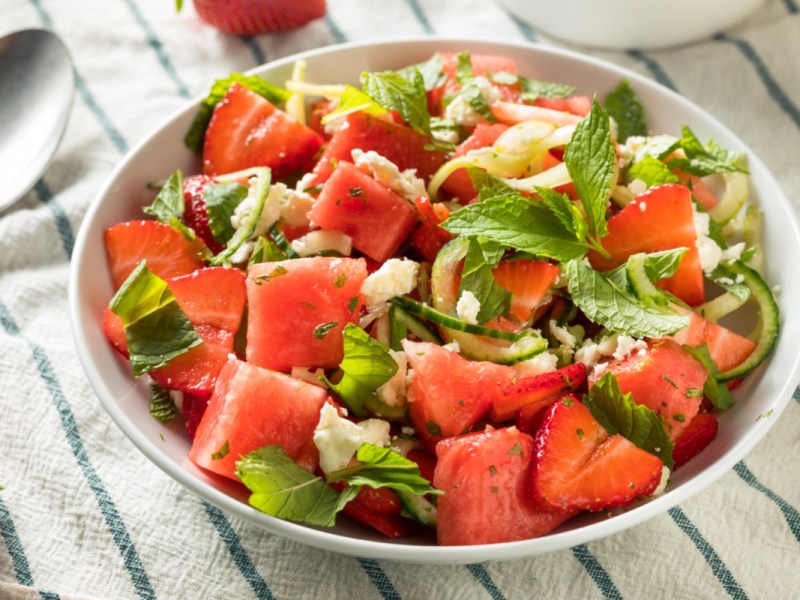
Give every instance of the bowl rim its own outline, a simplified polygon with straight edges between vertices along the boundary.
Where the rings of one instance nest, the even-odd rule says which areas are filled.
[[[314,547],[347,555],[411,563],[440,564],[462,564],[527,557],[566,549],[623,531],[661,514],[706,488],[726,473],[761,440],[786,407],[800,378],[800,356],[796,356],[790,374],[785,377],[773,405],[772,418],[761,419],[718,458],[684,484],[644,503],[629,507],[621,514],[571,530],[553,533],[538,538],[484,545],[444,546],[395,543],[356,538],[268,516],[220,490],[169,459],[124,413],[93,360],[86,332],[90,324],[81,320],[81,265],[90,243],[89,231],[101,208],[102,200],[108,196],[122,171],[168,125],[194,111],[204,96],[199,95],[165,118],[121,158],[92,202],[83,219],[77,236],[71,263],[68,297],[70,319],[78,356],[92,388],[118,427],[149,460],[185,488],[229,514],[259,526],[270,532]],[[711,126],[724,130],[739,146],[749,150],[748,159],[762,167],[764,181],[779,192],[778,204],[786,211],[796,242],[800,246],[800,230],[794,211],[773,176],[744,142],[713,116],[681,95],[627,68],[570,50],[526,42],[510,42],[481,37],[408,36],[385,40],[365,40],[327,46],[290,55],[249,70],[247,74],[262,74],[290,64],[299,59],[312,60],[316,57],[340,51],[379,46],[397,47],[400,51],[418,46],[440,46],[465,47],[486,44],[497,49],[508,48],[563,58],[606,71],[613,71],[642,89],[667,96],[702,116]]]

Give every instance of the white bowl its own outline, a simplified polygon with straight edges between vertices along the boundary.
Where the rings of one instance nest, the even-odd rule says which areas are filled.
[[[500,4],[539,31],[558,39],[584,46],[603,48],[656,48],[674,46],[702,39],[736,24],[755,11],[765,0],[672,0],[668,2],[649,0],[499,0]]]
[[[674,474],[667,494],[613,513],[583,514],[549,535],[536,539],[487,546],[437,547],[431,538],[414,538],[391,542],[343,519],[334,529],[318,529],[272,518],[248,506],[242,486],[201,471],[186,459],[190,444],[180,422],[166,426],[153,419],[148,412],[148,391],[142,382],[135,383],[128,369],[103,338],[101,315],[113,293],[103,245],[103,230],[119,222],[141,217],[140,208],[151,201],[153,193],[146,185],[180,168],[189,173],[198,171],[199,160],[183,146],[182,137],[195,113],[197,99],[148,136],[122,160],[90,208],[81,227],[74,252],[69,302],[78,353],[92,387],[118,426],[148,458],[187,489],[224,510],[275,533],[317,547],[350,555],[422,563],[469,563],[514,558],[551,552],[601,538],[648,520],[692,496],[732,468],[761,439],[785,407],[799,378],[798,356],[790,341],[800,339],[800,318],[797,311],[783,312],[782,334],[772,357],[735,394],[738,404],[720,417],[720,436],[700,455]],[[634,73],[575,53],[530,45],[426,38],[392,42],[348,44],[311,51],[271,63],[254,71],[279,84],[286,79],[296,57],[308,62],[308,80],[319,82],[355,82],[362,70],[393,69],[426,59],[437,50],[468,50],[478,53],[503,54],[514,58],[523,74],[545,80],[571,82],[582,93],[604,95],[623,78],[629,80],[649,110],[652,131],[678,134],[682,124],[689,124],[701,139],[713,138],[722,145],[748,154],[755,194],[763,201],[768,282],[780,285],[783,305],[800,299],[800,282],[793,262],[774,258],[800,255],[800,237],[794,214],[776,182],[756,156],[733,134],[705,112],[682,97]],[[770,411],[771,418],[759,418]]]

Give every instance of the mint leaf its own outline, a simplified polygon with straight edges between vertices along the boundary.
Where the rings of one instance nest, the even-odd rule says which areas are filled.
[[[535,191],[542,199],[545,205],[559,220],[568,232],[573,234],[578,241],[583,242],[586,240],[588,232],[587,223],[582,213],[570,198],[566,194],[562,194],[552,189],[548,188],[536,187]]]
[[[271,179],[271,172],[269,168],[264,167],[258,169],[255,181],[251,181],[248,196],[255,198],[255,206],[248,218],[233,234],[227,242],[225,250],[214,256],[210,262],[212,266],[225,265],[234,254],[254,233],[269,194]]]
[[[628,174],[629,180],[638,179],[644,182],[648,188],[651,187],[668,183],[681,183],[680,178],[672,172],[666,164],[656,158],[646,154],[639,162],[635,163],[629,168]]]
[[[471,56],[469,52],[461,51],[456,58],[456,80],[462,87],[474,79],[474,75],[471,62]]]
[[[165,281],[154,274],[147,267],[143,260],[130,275],[112,299],[109,306],[112,312],[120,318],[125,329],[131,367],[135,378],[146,372],[165,366],[176,357],[201,344],[202,340],[179,306]]]
[[[590,233],[594,238],[601,238],[607,234],[606,213],[608,201],[616,178],[615,149],[611,139],[609,118],[604,108],[593,98],[591,111],[587,118],[577,124],[574,134],[564,153],[564,161],[584,209]]]
[[[570,96],[576,92],[576,88],[568,84],[531,79],[506,72],[496,72],[488,75],[490,81],[502,85],[513,85],[519,83],[521,88],[520,99],[527,101],[532,102],[539,98],[555,99],[566,98]]]
[[[308,472],[289,458],[281,446],[273,445],[253,451],[236,463],[236,475],[252,493],[249,499],[250,505],[269,515],[288,520],[326,527],[332,527],[335,523],[336,514],[358,493],[359,487],[346,487],[340,495],[326,484],[323,479]]]
[[[474,167],[466,167],[467,172],[474,186],[479,194],[478,199],[479,203],[493,197],[507,195],[516,193],[513,189],[500,179],[494,176],[482,169]]]
[[[151,382],[150,387],[150,393],[151,391],[149,410],[151,416],[163,423],[171,422],[177,414],[177,408],[168,390],[167,390],[155,382]]]
[[[427,61],[399,70],[398,73],[407,80],[412,80],[414,76],[412,71],[416,68],[422,76],[425,90],[430,91],[439,87],[446,82],[447,77],[443,70],[443,63],[440,53],[436,53]]]
[[[735,402],[732,395],[724,382],[718,381],[720,371],[717,365],[712,358],[706,344],[697,347],[693,347],[688,345],[683,345],[683,348],[695,357],[708,370],[708,375],[703,388],[703,393],[716,408],[720,410],[726,410],[733,406]]]
[[[340,382],[336,384],[328,383],[329,387],[337,393],[350,411],[360,418],[366,416],[364,405],[368,399],[375,395],[376,390],[396,374],[398,367],[385,346],[371,337],[363,330],[349,322],[345,327],[343,333],[344,356],[340,366],[344,374]]]
[[[749,173],[747,168],[741,164],[742,155],[723,148],[712,140],[704,147],[693,132],[688,126],[684,126],[679,144],[686,154],[687,159],[672,159],[667,164],[671,169],[678,168],[700,177],[718,173],[735,172]]]
[[[293,94],[287,90],[269,83],[257,76],[249,76],[234,72],[227,78],[216,80],[212,86],[208,96],[201,101],[199,110],[184,139],[184,144],[196,153],[201,155],[205,138],[205,133],[215,108],[223,99],[231,86],[237,83],[258,94],[274,104],[279,104],[287,100]]]
[[[254,248],[249,260],[248,265],[257,264],[267,262],[278,262],[288,259],[287,254],[268,236],[261,236],[256,240]]]
[[[419,71],[414,68],[409,79],[396,72],[361,73],[362,90],[383,108],[387,110],[396,110],[411,128],[426,135],[430,135],[430,115],[428,111],[426,90],[423,78]]]
[[[512,294],[497,283],[492,272],[502,258],[505,248],[496,243],[481,237],[471,237],[469,241],[459,288],[459,296],[465,291],[472,292],[480,304],[480,310],[477,317],[478,324],[483,324],[495,317],[504,313],[510,309]]]
[[[518,195],[504,195],[495,197],[465,207],[453,213],[441,226],[450,232],[466,236],[481,236],[502,245],[563,262],[584,256],[588,250],[588,244],[577,239],[551,211],[546,205],[541,202]]]
[[[339,99],[336,109],[323,117],[322,122],[323,125],[334,120],[356,112],[364,112],[375,115],[384,114],[388,111],[377,103],[374,99],[364,92],[348,84],[347,83],[343,94]]]
[[[608,113],[615,121],[618,127],[617,140],[623,144],[630,136],[647,136],[648,130],[645,113],[642,103],[628,81],[622,80],[614,90],[608,94],[605,100],[605,107]]]
[[[648,279],[654,283],[674,275],[679,267],[682,259],[688,250],[687,248],[677,248],[675,249],[645,254],[643,259],[645,272]],[[627,263],[605,273],[606,278],[625,289],[629,286]]]
[[[671,469],[673,464],[672,456],[673,446],[665,430],[662,418],[646,406],[637,404],[630,393],[622,394],[616,379],[611,373],[605,373],[589,390],[589,395],[584,397],[583,402],[595,418],[611,435],[620,434],[641,449],[660,458],[665,465]]]
[[[208,183],[203,194],[207,212],[209,228],[215,240],[223,244],[227,243],[236,231],[230,222],[236,208],[248,195],[248,188],[238,183],[226,183],[220,184]]]
[[[163,186],[151,205],[143,208],[143,212],[154,217],[160,222],[169,225],[176,219],[180,221],[183,216],[185,209],[185,204],[183,186],[183,172],[179,169],[172,173]]]
[[[429,482],[421,476],[418,465],[414,462],[387,448],[383,448],[374,444],[364,443],[357,449],[356,458],[360,464],[335,471],[329,474],[327,478],[328,482],[344,481],[353,486],[361,486],[365,485],[376,489],[385,487],[417,495],[434,494],[442,493],[431,486]]]
[[[462,52],[457,55],[456,64],[456,80],[462,88],[448,101],[452,102],[457,97],[462,97],[474,111],[490,121],[497,121],[492,113],[488,103],[484,97],[479,86],[475,83],[470,53],[466,52]]]
[[[571,260],[564,267],[564,271],[573,303],[581,309],[591,321],[604,326],[611,331],[628,335],[636,338],[659,337],[665,334],[671,334],[687,326],[690,319],[686,316],[673,314],[661,309],[643,306],[624,288],[577,260]]]

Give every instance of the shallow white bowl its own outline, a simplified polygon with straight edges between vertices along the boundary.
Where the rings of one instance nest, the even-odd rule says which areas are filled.
[[[334,529],[318,529],[272,518],[249,507],[242,486],[201,471],[186,459],[190,444],[180,422],[166,427],[149,416],[147,386],[133,380],[127,365],[120,361],[103,337],[101,313],[113,294],[103,243],[103,232],[110,225],[141,217],[140,207],[151,202],[153,194],[146,184],[164,178],[178,167],[189,173],[199,170],[199,160],[183,146],[182,138],[197,108],[194,100],[145,139],[122,160],[92,205],[81,226],[74,253],[69,302],[77,349],[90,383],[117,425],[149,459],[190,491],[226,511],[275,533],[316,547],[357,556],[421,563],[468,563],[515,558],[551,552],[601,538],[643,522],[696,494],[730,469],[763,437],[786,405],[799,377],[798,356],[789,341],[800,338],[800,318],[797,311],[783,312],[783,331],[772,358],[736,392],[737,406],[720,416],[720,436],[702,453],[675,474],[665,495],[614,513],[584,514],[543,538],[488,546],[436,547],[431,537],[390,542],[342,518]],[[629,80],[649,110],[651,131],[678,134],[682,124],[689,124],[702,139],[713,138],[724,146],[748,153],[754,190],[765,212],[767,280],[782,287],[780,298],[785,307],[800,298],[800,284],[792,262],[774,258],[800,255],[800,235],[791,207],[767,169],[737,137],[706,113],[678,95],[634,73],[575,53],[525,44],[509,44],[456,39],[424,39],[335,46],[276,61],[255,71],[279,84],[289,76],[294,59],[305,58],[310,82],[355,82],[362,70],[393,69],[426,59],[437,50],[500,54],[514,57],[522,73],[539,79],[571,82],[582,93],[603,96],[623,78]]]
[[[674,46],[699,40],[734,25],[754,12],[765,0],[671,0],[667,2],[647,0],[499,0],[500,4],[536,29],[555,38],[583,46],[602,48],[657,48]]]

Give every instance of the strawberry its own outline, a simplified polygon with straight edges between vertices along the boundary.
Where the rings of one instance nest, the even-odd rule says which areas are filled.
[[[412,521],[399,516],[380,514],[370,510],[361,505],[351,501],[345,505],[343,512],[356,521],[362,524],[378,531],[388,537],[393,538],[406,537],[409,533]]]
[[[268,100],[239,84],[234,84],[229,89],[225,97],[215,108],[206,131],[203,153],[203,170],[206,175],[224,174],[258,166],[267,166],[273,170],[273,178],[278,179],[305,166],[314,156],[325,141],[315,132],[272,104]]]
[[[208,399],[192,395],[187,393],[183,395],[182,411],[186,430],[189,438],[193,440],[199,424],[205,412],[208,405]]]
[[[532,436],[535,436],[544,418],[546,411],[540,404],[535,403],[524,406],[517,411],[514,421],[515,426],[520,430]]]
[[[420,197],[415,200],[415,204],[421,222],[412,233],[410,239],[411,245],[424,260],[433,262],[441,248],[453,238],[452,234],[439,226],[449,215],[449,210],[442,204],[432,204],[427,197]]]
[[[380,515],[393,516],[399,516],[402,508],[396,494],[390,488],[372,488],[368,486],[363,486],[351,503],[355,503],[365,509]]]
[[[105,308],[103,315],[103,331],[107,340],[120,355],[127,359],[129,355],[124,327],[120,318],[109,309],[111,308]]]
[[[200,17],[214,27],[228,34],[241,35],[250,35],[287,30],[301,26],[312,20],[323,17],[326,11],[326,0],[194,0],[195,9]]]
[[[644,451],[620,435],[610,435],[575,396],[568,396],[553,404],[547,411],[535,438],[533,467],[531,473],[534,500],[544,509],[559,512],[574,510],[595,511],[632,504],[638,497],[650,495],[661,481],[662,461],[657,457]]]
[[[208,184],[215,181],[210,177],[205,175],[199,175],[184,179],[184,188],[185,208],[183,218],[184,223],[193,229],[196,234],[204,241],[212,253],[216,254],[224,250],[224,245],[219,243],[214,237],[209,226],[209,221],[204,194]]]
[[[203,257],[206,250],[201,240],[187,240],[183,235],[171,227],[155,221],[140,220],[121,223],[111,227],[105,232],[105,244],[110,269],[115,289],[119,288],[138,264],[143,260],[147,260],[147,267],[154,273],[164,279],[187,274],[203,266]]]
[[[453,156],[455,158],[465,155],[470,151],[493,145],[502,134],[509,128],[505,125],[499,124],[481,124],[477,125],[469,137],[462,142],[456,149]],[[453,172],[445,181],[441,187],[451,194],[462,203],[466,203],[474,199],[478,193],[466,169],[460,168]]]
[[[575,391],[581,387],[586,379],[586,366],[582,363],[575,363],[555,371],[517,380],[507,387],[495,398],[491,412],[491,419],[498,422],[511,419],[520,408],[535,404],[541,411],[558,399],[566,392]]]
[[[673,450],[673,471],[687,462],[696,455],[715,439],[719,426],[717,419],[712,413],[703,412],[699,413],[695,416],[681,435],[676,441]]]
[[[557,266],[544,261],[522,260],[501,261],[493,271],[496,283],[513,294],[511,306],[508,312],[510,317],[520,325],[526,325],[532,321],[534,312],[548,293],[558,276],[559,270]]]

